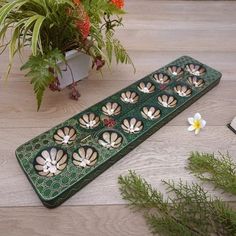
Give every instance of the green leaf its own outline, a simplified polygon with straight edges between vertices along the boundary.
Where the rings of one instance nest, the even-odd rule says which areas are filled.
[[[42,101],[45,89],[52,83],[60,70],[57,64],[58,61],[65,61],[65,59],[62,53],[57,49],[55,49],[46,54],[43,55],[39,54],[35,56],[32,55],[29,59],[21,68],[21,70],[25,70],[28,69],[29,71],[26,76],[30,77],[31,79],[31,84],[33,85],[34,91],[36,95],[38,106],[38,111],[40,107],[42,102]]]
[[[6,73],[4,77],[6,78],[4,79],[7,79],[11,70],[13,62],[14,55],[16,54],[16,52],[21,48],[17,47],[16,49],[16,43],[19,38],[19,33],[20,35],[19,28],[15,28],[15,29],[12,35],[9,45],[9,62]]]
[[[128,175],[119,177],[118,182],[120,186],[120,191],[123,198],[128,201],[131,208],[143,212],[148,225],[153,233],[166,236],[209,236],[216,235],[233,236],[236,232],[236,212],[220,199],[210,196],[206,190],[198,184],[194,183],[190,184],[180,181],[176,183],[173,181],[162,181],[166,188],[166,201],[161,192],[154,188],[144,179],[139,176],[134,172],[130,171]]]
[[[39,15],[34,25],[34,27],[32,37],[32,52],[34,56],[37,55],[38,47],[38,43],[40,30],[43,22],[45,19],[45,17]],[[42,53],[43,55],[43,52]]]
[[[192,152],[188,160],[188,164],[187,169],[191,171],[195,176],[204,181],[209,181],[215,185],[217,187],[236,195],[236,165],[231,158],[228,153],[224,155],[220,153],[218,158],[213,154],[194,152]]]
[[[10,2],[6,4],[2,7],[1,6],[0,13],[0,24],[1,26],[8,15],[14,8],[16,5],[18,8],[27,2],[27,0],[16,0],[12,2]]]

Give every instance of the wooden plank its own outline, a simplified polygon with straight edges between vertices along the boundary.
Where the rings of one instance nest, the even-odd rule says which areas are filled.
[[[120,174],[126,174],[129,169],[135,170],[163,192],[164,188],[161,183],[161,179],[172,179],[177,181],[181,178],[184,180],[191,182],[196,180],[185,168],[188,156],[191,151],[215,152],[220,151],[226,153],[228,150],[236,162],[236,135],[225,126],[208,126],[197,136],[187,131],[187,125],[185,126],[165,126],[117,163],[110,168],[66,202],[65,205],[90,205],[113,204],[123,204],[124,202],[120,196],[117,183],[117,179]],[[14,155],[14,151],[18,145],[41,131],[40,129],[31,128],[21,129],[8,129],[0,130],[0,137],[5,137],[1,141],[0,150],[2,154],[0,157],[0,183],[1,195],[0,206],[40,206],[41,204],[38,198],[27,179],[20,168]],[[211,185],[206,187],[211,192],[215,192],[218,196],[222,196],[226,200],[231,201],[236,200],[236,196],[222,195],[219,190],[214,191]]]
[[[107,97],[108,96],[129,85],[133,81],[115,81],[117,82],[110,81],[98,80],[96,81],[85,80],[79,83],[79,90],[82,96],[78,101],[69,100],[69,90],[65,90],[59,93],[58,92],[54,93],[50,91],[47,92],[44,98],[43,104],[39,112],[36,112],[36,101],[30,84],[19,82],[9,82],[8,86],[4,87],[0,87],[0,93],[2,97],[0,109],[0,128],[35,127],[50,128],[62,122],[83,110]],[[236,95],[235,91],[236,83],[235,81],[222,81],[218,86],[204,96],[181,114],[170,123],[172,125],[185,125],[187,117],[199,112],[205,117],[206,117],[209,125],[225,125],[230,122],[235,115],[236,101]],[[224,114],[222,114],[222,108],[224,108]]]
[[[236,52],[225,53],[223,52],[217,52],[212,53],[206,52],[201,52],[193,50],[190,52],[178,50],[177,52],[171,51],[171,52],[164,50],[159,51],[154,49],[151,51],[147,51],[129,50],[129,53],[134,63],[136,70],[135,75],[131,66],[127,65],[116,65],[114,62],[112,66],[112,72],[104,68],[103,73],[103,80],[111,80],[115,81],[120,80],[137,80],[150,73],[160,68],[174,60],[179,57],[184,55],[188,55],[206,64],[219,71],[223,74],[222,80],[235,80],[236,69],[235,65],[236,57]],[[96,71],[92,70],[89,77],[90,80],[97,80],[100,78],[98,73]]]
[[[222,72],[223,76],[222,80],[235,80],[236,68],[235,69],[236,52],[227,52],[227,53],[215,51],[214,53],[204,52],[200,52],[196,49],[189,52],[185,50],[171,51],[161,50],[157,50],[153,49],[152,51],[128,50],[131,57],[134,63],[136,69],[136,73],[134,75],[132,66],[128,65],[118,65],[114,62],[110,71],[105,66],[103,69],[103,76],[95,70],[91,70],[88,78],[91,80],[111,80],[115,81],[120,80],[137,80],[174,60],[179,57],[184,55],[188,55]],[[24,72],[19,70],[21,63],[16,57],[16,63],[13,65],[12,72],[9,77],[8,84],[12,81],[24,82],[29,80],[24,77]],[[0,77],[3,76],[7,66],[8,61],[6,59],[0,62]],[[25,54],[25,59],[27,58],[28,54]],[[7,86],[16,86],[11,84]],[[0,89],[2,86],[0,84]]]
[[[125,17],[129,18],[138,17],[142,18],[142,22],[151,19],[160,19],[168,21],[168,20],[172,20],[177,23],[181,20],[189,20],[185,23],[191,22],[200,23],[205,21],[207,24],[211,24],[216,21],[218,26],[225,22],[229,22],[233,19],[235,19],[235,15],[234,12],[236,5],[235,1],[217,1],[213,0],[209,1],[180,1],[170,0],[172,1],[150,0],[146,1],[140,0],[130,0],[125,2],[125,8],[128,13]],[[174,25],[175,30],[176,25]]]
[[[13,208],[0,208],[0,235],[19,236],[33,235],[34,236],[49,236],[53,235],[60,236],[76,236],[80,235],[91,236],[104,236],[108,235],[119,236],[147,236],[151,235],[143,217],[138,213],[132,213],[126,206],[87,206],[77,207],[63,207],[53,210],[49,210],[41,207]]]
[[[118,34],[118,38],[122,41],[125,47],[130,50],[138,50],[153,51],[154,48],[157,51],[165,50],[166,51],[183,51],[191,52],[192,50],[205,51],[212,53],[217,52],[236,52],[236,45],[234,39],[236,35],[236,31],[226,31],[222,33],[222,31],[212,30],[204,31],[206,30],[182,30],[178,31],[168,30],[155,31],[147,29],[141,30],[130,30],[128,31],[124,30],[120,30]],[[137,38],[140,38],[142,43],[137,43]],[[129,37],[126,37],[128,33]]]
[[[0,235],[17,236],[24,236],[28,235],[39,236],[50,236],[54,235],[61,236],[76,236],[80,235],[91,236],[111,236],[109,235],[118,236],[150,236],[152,235],[148,229],[148,227],[141,213],[133,212],[127,207],[123,205],[116,206],[116,205],[104,206],[84,206],[62,207],[53,210],[49,210],[41,207],[27,207],[23,208],[19,207],[0,208]],[[236,208],[235,203],[232,207]]]

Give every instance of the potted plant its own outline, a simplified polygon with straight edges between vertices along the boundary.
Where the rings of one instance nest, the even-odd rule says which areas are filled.
[[[14,56],[17,54],[21,55],[21,52],[24,47],[31,47],[31,55],[21,69],[28,70],[26,76],[29,76],[35,92],[39,110],[42,100],[44,91],[48,87],[52,90],[59,90],[68,84],[63,80],[69,77],[69,83],[72,83],[72,98],[78,99],[79,94],[76,88],[76,79],[80,79],[86,76],[88,72],[89,58],[92,58],[92,66],[99,70],[106,64],[110,64],[114,55],[117,63],[133,64],[131,60],[121,43],[114,37],[115,29],[122,25],[122,14],[124,14],[123,6],[124,4],[123,0],[28,0],[16,0],[12,1],[4,0],[0,0],[0,41],[3,52],[8,46],[10,60],[6,75],[7,78],[12,66]],[[6,41],[6,35],[10,32],[11,34],[9,41]]]

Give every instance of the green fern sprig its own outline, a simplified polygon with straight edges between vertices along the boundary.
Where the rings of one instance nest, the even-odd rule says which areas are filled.
[[[220,153],[218,158],[213,154],[194,152],[192,152],[188,160],[188,165],[187,169],[191,171],[195,176],[204,181],[208,181],[212,183],[217,187],[222,189],[227,192],[234,194],[236,194],[236,165],[231,158],[228,153],[225,155]]]
[[[212,198],[199,184],[189,184],[179,181],[177,184],[172,181],[162,181],[171,197],[164,199],[163,194],[159,191],[155,189],[148,183],[134,172],[130,171],[127,176],[120,176],[118,180],[122,197],[129,202],[129,205],[134,209],[143,211],[147,222],[153,233],[158,233],[161,235],[172,236],[197,236],[224,235],[229,236],[236,235],[236,214],[233,210],[229,208],[227,204],[216,198]]]
[[[33,85],[37,100],[38,104],[38,110],[39,110],[42,100],[45,89],[54,81],[57,76],[57,75],[61,73],[58,64],[59,60],[60,61],[66,62],[65,61],[64,55],[57,49],[55,49],[44,55],[31,56],[27,62],[21,67],[21,70],[25,70],[27,69],[30,71],[25,75],[31,78],[31,84]]]

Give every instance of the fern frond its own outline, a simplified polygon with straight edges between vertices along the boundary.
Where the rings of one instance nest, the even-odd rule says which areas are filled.
[[[212,236],[210,235],[231,236],[236,235],[236,213],[227,204],[216,198],[211,197],[199,184],[191,184],[183,183],[181,180],[177,183],[170,181],[163,181],[163,183],[166,187],[166,190],[169,197],[165,200],[161,192],[155,189],[148,183],[134,172],[130,171],[127,176],[120,176],[118,180],[120,187],[120,191],[123,198],[128,201],[130,206],[134,209],[144,212],[145,218],[153,233],[159,233],[160,235],[171,236],[183,235],[190,236]]]
[[[56,49],[46,54],[42,55],[40,54],[36,56],[31,56],[27,62],[21,67],[21,70],[29,69],[29,71],[26,76],[29,76],[31,79],[31,84],[33,85],[37,100],[38,106],[38,111],[40,107],[42,102],[43,95],[45,90],[55,79],[55,78],[60,71],[60,70],[57,64],[60,61],[65,61],[63,54],[57,49]]]
[[[194,152],[192,152],[188,160],[188,164],[187,169],[191,171],[195,176],[204,181],[208,181],[212,183],[217,187],[222,189],[227,192],[234,194],[236,194],[236,165],[228,154],[225,155],[220,153],[218,158],[213,154]]]

